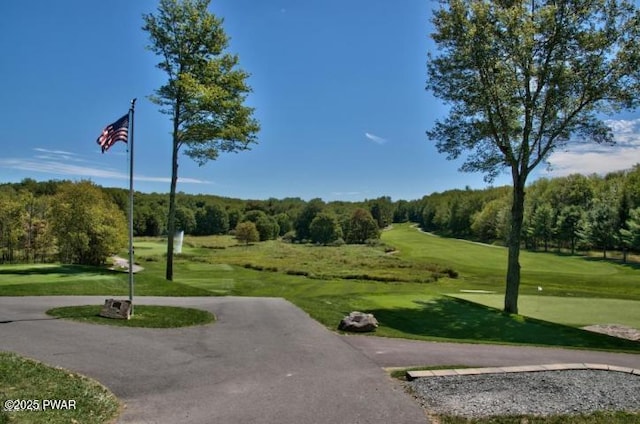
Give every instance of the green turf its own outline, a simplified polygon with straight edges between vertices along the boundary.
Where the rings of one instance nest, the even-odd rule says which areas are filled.
[[[0,265],[0,296],[55,295],[90,295],[123,296],[129,293],[128,273],[100,268],[74,265],[27,264],[29,265]],[[136,274],[134,278],[134,292],[139,295],[156,296],[210,296],[210,292],[188,285],[167,282],[163,277],[162,266],[159,262],[146,262],[142,264],[149,271]]]
[[[113,394],[103,386],[95,381],[60,368],[56,368],[6,352],[0,352],[0,392],[2,401],[19,399],[24,400],[39,400],[39,405],[31,401],[30,407],[40,406],[40,410],[6,412],[0,407],[0,423],[14,423],[27,424],[46,423],[55,424],[80,423],[93,424],[113,422],[119,412],[120,404]],[[75,400],[75,409],[44,410],[43,399]],[[30,406],[27,402],[23,406]]]
[[[46,314],[56,317],[87,323],[127,327],[162,328],[175,328],[207,324],[213,322],[215,318],[210,312],[197,309],[180,307],[149,305],[134,305],[134,313],[129,320],[105,318],[99,315],[102,306],[90,305],[83,306],[74,306],[54,308],[47,311]]]
[[[576,309],[599,310],[598,321],[618,319],[621,304],[627,309],[640,309],[640,271],[635,266],[552,254],[523,252],[523,280],[521,288],[521,311],[537,319],[505,315],[496,310],[445,297],[447,293],[462,294],[464,290],[486,290],[496,292],[495,299],[500,301],[504,287],[506,249],[424,234],[404,223],[382,233],[382,245],[329,247],[302,245],[273,241],[240,247],[230,236],[190,238],[184,254],[175,255],[173,283],[164,281],[163,239],[136,240],[136,261],[146,269],[135,276],[135,295],[184,296],[225,295],[281,297],[290,300],[329,328],[335,328],[342,317],[355,309],[374,313],[380,322],[378,335],[426,340],[448,340],[482,343],[515,343],[633,351],[640,352],[640,343],[621,340],[576,329],[575,325],[586,324],[582,318],[571,320],[563,302],[549,302],[544,308],[544,315],[536,315],[537,300],[541,295],[547,298],[580,298],[585,300]],[[0,268],[0,295],[55,294],[97,294],[111,296],[128,294],[127,274],[93,268],[33,265]],[[611,308],[594,306],[604,299],[625,300]],[[458,278],[448,278],[441,271],[448,270],[460,273]],[[556,321],[555,325],[541,320]]]
[[[579,327],[597,324],[621,324],[640,329],[640,302],[626,299],[609,299],[579,298],[536,295],[519,296],[520,313],[538,319]],[[457,293],[451,295],[456,297],[499,309],[503,306],[504,296],[496,294],[479,294]]]
[[[578,297],[604,297],[640,300],[640,272],[638,264],[623,265],[615,262],[577,256],[570,256],[551,253],[538,253],[522,250],[520,259],[521,268],[521,294],[536,294],[538,286],[543,286],[545,294]],[[383,232],[382,237],[385,242],[394,246],[400,251],[399,256],[406,260],[417,260],[437,263],[445,267],[451,267],[460,273],[460,280],[466,283],[465,289],[483,289],[504,292],[504,286],[507,255],[507,248],[484,245],[467,241],[440,237],[420,232],[406,224],[394,226],[394,230]]]

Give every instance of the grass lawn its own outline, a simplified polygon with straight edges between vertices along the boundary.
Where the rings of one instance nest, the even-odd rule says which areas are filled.
[[[135,276],[135,295],[198,296],[223,295],[280,297],[290,300],[329,328],[335,328],[342,317],[354,309],[374,313],[381,325],[376,334],[383,336],[485,343],[509,343],[620,350],[640,352],[640,344],[580,330],[574,326],[592,324],[619,323],[640,327],[632,313],[622,322],[620,310],[640,310],[640,269],[615,263],[553,254],[522,252],[521,308],[524,315],[510,316],[491,308],[444,296],[448,294],[466,296],[463,290],[494,290],[495,295],[468,299],[500,307],[503,292],[506,249],[459,240],[442,238],[422,233],[406,223],[383,233],[381,246],[352,246],[330,247],[290,244],[273,240],[242,247],[230,236],[186,237],[182,254],[175,256],[175,282],[164,281],[164,239],[136,239],[136,261],[146,269]],[[126,295],[128,290],[127,274],[100,269],[72,266],[21,265],[0,267],[0,295],[65,294]],[[446,272],[459,272],[459,278],[448,278]]]
[[[640,264],[625,264],[582,256],[571,256],[553,253],[531,252],[522,250],[520,258],[521,270],[521,280],[520,294],[527,295],[538,294],[538,286],[543,286],[543,295],[575,297],[622,298],[632,300],[640,300]],[[462,240],[438,237],[418,231],[407,224],[402,224],[382,233],[382,239],[387,243],[396,247],[400,252],[399,256],[407,260],[417,260],[437,263],[444,267],[451,267],[459,272],[461,281],[467,283],[465,289],[483,289],[504,292],[507,257],[507,249],[503,247],[485,245]]]
[[[135,305],[134,314],[129,320],[105,318],[99,315],[102,305],[86,305],[84,306],[75,306],[55,308],[47,311],[47,314],[56,317],[87,323],[127,327],[162,328],[174,328],[207,324],[213,322],[215,318],[210,312],[202,310],[190,308],[152,305]]]
[[[640,329],[640,306],[638,301],[623,299],[612,299],[606,298],[594,300],[594,298],[574,298],[570,297],[525,295],[519,297],[520,314],[547,321],[578,327],[586,326],[595,323],[600,323],[604,324],[611,323],[621,324]],[[503,308],[504,296],[495,294],[482,294],[456,293],[452,296],[498,309]]]
[[[99,268],[75,265],[25,264],[21,265],[0,265],[0,296],[55,295],[90,295],[129,296],[128,273]],[[163,273],[157,272],[143,272],[135,276],[135,292],[140,295],[159,296],[208,296],[212,293],[191,286],[167,282],[163,277]],[[159,266],[155,266],[159,272]]]
[[[640,270],[638,266],[559,254],[522,252],[521,315],[507,315],[499,312],[503,299],[506,249],[428,235],[405,223],[382,233],[383,245],[327,247],[290,244],[274,241],[239,246],[232,237],[186,237],[182,252],[174,260],[175,282],[164,281],[165,241],[160,239],[136,239],[136,260],[145,270],[135,276],[135,296],[201,296],[224,295],[282,297],[294,303],[329,328],[335,328],[342,317],[355,309],[373,313],[381,323],[376,334],[382,336],[460,342],[517,344],[599,349],[640,353],[640,343],[581,330],[575,327],[592,324],[618,323],[640,328]],[[0,296],[19,295],[87,295],[126,296],[128,292],[128,274],[107,269],[65,265],[10,265],[0,267]],[[54,385],[63,388],[57,398],[76,397],[61,376],[48,377],[39,364],[26,363],[24,374],[14,374],[14,357],[0,356],[0,386],[7,397],[42,398],[41,387]],[[502,417],[470,421],[446,416],[439,417],[441,423],[567,423],[600,424],[612,422],[639,423],[638,414],[616,413],[598,413],[587,416],[547,418],[527,417]],[[118,406],[83,408],[79,419],[66,415],[59,421],[46,417],[46,422],[105,422],[111,418],[90,418],[116,415]],[[95,320],[100,305],[72,308],[60,308],[52,313],[89,321]],[[137,305],[134,319],[139,318],[158,325],[158,317],[141,305]],[[43,422],[40,415],[19,415],[18,421],[7,421],[15,416],[0,413],[0,422]],[[468,293],[464,290],[487,290],[495,294]],[[8,374],[16,375],[14,384],[6,381]],[[187,313],[185,319],[194,326],[192,313]],[[5,386],[19,391],[6,393]]]
[[[55,410],[23,411],[13,411],[7,412],[0,408],[0,423],[16,423],[27,424],[48,423],[52,424],[73,423],[93,424],[111,422],[117,415],[120,409],[120,405],[116,397],[102,385],[90,379],[59,368],[50,367],[39,362],[27,359],[11,353],[0,352],[0,385],[3,402],[10,399],[37,400],[47,399],[70,400],[75,400],[75,408]],[[45,409],[42,402],[39,409]],[[31,403],[32,408],[39,406]]]

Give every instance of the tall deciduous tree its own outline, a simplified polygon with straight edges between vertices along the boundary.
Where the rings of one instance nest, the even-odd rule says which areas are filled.
[[[367,209],[357,208],[352,213],[349,219],[345,223],[344,233],[346,242],[352,244],[362,244],[371,239],[376,239],[380,237],[379,230],[376,222]]]
[[[640,14],[628,0],[517,0],[503,1],[475,0],[441,0],[441,7],[435,12],[433,20],[435,31],[432,36],[439,50],[438,56],[429,55],[427,89],[451,105],[449,115],[426,133],[435,142],[439,152],[447,154],[449,159],[456,159],[465,151],[471,151],[460,169],[464,172],[484,172],[489,182],[505,169],[510,172],[513,185],[510,234],[504,311],[516,314],[520,280],[520,265],[519,261],[526,181],[531,172],[555,150],[573,140],[576,135],[584,142],[609,143],[613,141],[612,132],[599,117],[599,113],[637,107],[640,88]]]
[[[249,221],[244,221],[246,222],[239,223],[235,229],[235,233],[237,240],[244,243],[247,245],[251,242],[257,242],[260,238],[259,233],[256,226],[253,222]]]
[[[108,256],[116,253],[126,245],[127,233],[126,218],[120,209],[96,186],[88,181],[82,181],[78,183],[68,183],[60,187],[59,191],[52,203],[52,229],[57,241],[60,260],[64,263],[73,263],[91,265],[99,265],[105,263]]]
[[[310,225],[310,235],[313,242],[326,245],[335,241],[343,235],[341,227],[336,216],[329,212],[320,212],[313,220]]]
[[[562,208],[557,219],[557,226],[559,235],[562,240],[568,241],[571,251],[571,255],[575,254],[577,241],[578,241],[583,230],[585,215],[584,211],[580,206],[570,205]]]
[[[296,233],[296,238],[299,240],[306,240],[310,239],[310,225],[313,220],[325,207],[325,203],[319,198],[314,198],[307,203],[298,216],[294,224],[294,226]]]
[[[253,117],[253,109],[244,105],[246,97],[251,90],[246,81],[249,74],[238,68],[239,56],[225,53],[229,41],[222,27],[223,21],[208,10],[209,0],[161,0],[156,14],[144,15],[144,30],[148,32],[151,43],[149,47],[161,59],[157,66],[168,75],[167,83],[159,88],[152,100],[162,107],[161,111],[171,116],[173,124],[171,182],[169,206],[166,279],[173,280],[173,234],[175,230],[175,198],[178,175],[178,158],[181,147],[186,147],[184,153],[201,165],[210,160],[215,160],[221,152],[235,152],[249,149],[250,143],[255,143],[259,125]]]

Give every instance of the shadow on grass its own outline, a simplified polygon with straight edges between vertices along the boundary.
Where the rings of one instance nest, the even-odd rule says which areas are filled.
[[[584,257],[584,260],[591,262],[601,262],[614,264],[629,268],[636,270],[640,270],[640,263],[635,262],[628,260],[624,263],[622,259],[614,258],[592,257]]]
[[[13,319],[5,320],[0,320],[0,324],[8,324],[18,322],[23,322],[40,321],[57,320],[61,318],[56,317],[52,317],[50,318],[41,318],[23,319],[19,319],[11,320]]]
[[[543,254],[552,255],[560,257],[577,258],[589,262],[596,262],[614,264],[630,268],[636,270],[640,270],[640,263],[629,259],[625,262],[620,258],[613,257],[591,256],[578,252],[571,254],[570,252],[560,251],[549,249],[548,251],[540,250],[527,250],[526,251],[531,254]]]
[[[640,352],[640,343],[590,332],[571,327],[538,320],[518,315],[507,315],[498,310],[458,299],[444,297],[428,302],[417,302],[421,308],[405,308],[370,310],[383,326],[411,335],[434,337],[446,339],[495,343],[510,343],[600,349],[626,350]]]

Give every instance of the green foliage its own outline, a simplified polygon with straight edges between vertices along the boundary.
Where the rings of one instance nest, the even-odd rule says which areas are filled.
[[[196,215],[192,209],[182,205],[178,205],[176,208],[176,220],[175,227],[177,231],[183,230],[186,234],[192,234],[196,229],[197,224],[196,221]]]
[[[0,187],[0,196],[2,200],[0,204],[0,263],[10,263],[18,261],[39,261],[43,262],[51,259],[54,244],[54,240],[51,232],[49,215],[51,200],[49,196],[36,197],[31,191],[17,190],[9,186]]]
[[[533,221],[531,230],[534,237],[543,241],[544,250],[548,252],[549,243],[556,231],[556,219],[554,215],[554,211],[549,203],[544,203],[537,206],[533,215]]]
[[[105,263],[107,257],[119,252],[126,244],[127,238],[127,231],[126,218],[114,203],[108,200],[98,187],[87,181],[76,183],[69,183],[61,187],[52,205],[52,231],[56,238],[61,262],[88,265],[99,265]]]
[[[261,210],[251,210],[245,213],[244,220],[254,223],[260,236],[259,237],[260,241],[263,241],[277,238],[279,234],[279,226],[275,219]]]
[[[368,240],[380,238],[380,233],[376,222],[368,211],[361,208],[359,208],[354,210],[349,219],[345,222],[343,231],[345,236],[345,242],[352,244],[363,244]]]
[[[158,236],[162,234],[166,234],[166,215],[165,208],[150,199],[139,196],[134,201],[134,210],[133,217],[134,235],[139,236]],[[145,200],[141,202],[142,198]]]
[[[410,221],[410,205],[408,201],[404,200],[398,200],[395,205],[393,215],[393,223],[404,223]]]
[[[256,242],[260,240],[260,235],[256,227],[255,223],[250,221],[246,221],[238,224],[235,229],[235,236],[237,240],[247,245],[252,242]]]
[[[470,229],[473,235],[477,238],[482,241],[488,242],[503,238],[503,225],[505,213],[508,207],[508,203],[503,199],[496,199],[486,203],[482,210],[472,215],[472,221]]]
[[[585,212],[578,206],[574,205],[570,205],[562,208],[559,213],[557,223],[558,233],[560,240],[569,242],[572,255],[575,254],[576,244],[584,230]]]
[[[486,172],[490,179],[507,166],[523,178],[557,147],[569,141],[571,134],[580,134],[586,141],[611,142],[611,130],[596,116],[597,112],[637,105],[639,81],[635,67],[640,55],[640,48],[635,40],[640,31],[637,12],[630,1],[595,1],[578,8],[569,0],[551,3],[539,2],[474,2],[452,0],[444,2],[433,18],[435,32],[432,36],[441,51],[439,56],[429,56],[427,86],[437,97],[452,102],[450,115],[428,132],[440,151],[455,159],[465,150],[473,150],[461,170]]]
[[[309,201],[302,210],[295,221],[294,226],[298,240],[310,240],[310,228],[311,223],[318,213],[319,213],[325,208],[325,203],[321,199],[317,198]]]
[[[310,232],[311,242],[318,243],[325,245],[332,243],[342,237],[342,230],[337,218],[332,213],[321,212],[315,216],[310,225]]]
[[[637,65],[640,60],[640,46],[637,42],[640,31],[640,15],[631,1],[599,0],[577,6],[570,0],[551,2],[502,2],[449,0],[441,2],[432,19],[435,30],[432,36],[439,50],[439,56],[429,55],[427,88],[437,97],[451,104],[449,115],[426,133],[434,141],[439,152],[447,154],[448,159],[457,159],[467,150],[461,171],[484,173],[486,181],[491,181],[506,168],[512,176],[513,196],[505,297],[505,312],[516,313],[520,276],[519,255],[524,216],[524,189],[529,174],[556,149],[570,142],[575,134],[586,142],[613,143],[613,133],[598,114],[637,106],[639,102],[640,82]]]
[[[229,230],[230,227],[228,214],[224,208],[216,204],[207,204],[202,208],[198,209],[196,216],[197,224],[195,234],[198,235],[203,235],[226,234]]]
[[[626,222],[627,229],[621,229],[621,235],[626,245],[636,252],[640,252],[640,206],[639,208],[631,209],[629,214],[629,218]]]
[[[185,154],[201,165],[218,157],[221,152],[234,152],[248,150],[251,144],[256,142],[256,135],[259,130],[259,124],[253,117],[253,109],[244,105],[247,95],[251,90],[246,81],[249,75],[238,67],[239,60],[238,56],[227,53],[228,39],[222,27],[222,20],[208,11],[209,0],[160,0],[157,13],[144,15],[144,30],[149,34],[150,42],[149,49],[161,58],[157,67],[166,73],[167,83],[161,86],[151,100],[160,106],[162,112],[170,116],[173,124],[172,143],[172,170],[169,200],[168,233],[175,233],[175,201],[178,176],[178,158],[180,149],[185,146]],[[168,236],[166,279],[173,280],[173,238]]]
[[[592,246],[600,249],[603,253],[603,257],[606,258],[606,252],[614,246],[617,239],[618,221],[617,211],[613,205],[606,201],[599,201],[594,203],[587,213],[587,218],[585,227],[582,235],[585,241]]]
[[[372,216],[380,229],[385,228],[393,222],[393,215],[394,209],[391,200],[388,196],[384,196],[386,197],[381,197],[370,202],[370,211]]]
[[[243,215],[242,217],[242,213],[239,209],[233,208],[229,210],[228,211],[228,220],[229,228],[236,228],[236,226],[242,221]]]
[[[174,142],[187,147],[186,154],[201,164],[217,158],[219,152],[230,152],[247,149],[254,141],[260,125],[252,118],[253,109],[243,105],[246,96],[251,90],[246,81],[248,74],[237,67],[239,60],[237,56],[225,52],[228,46],[228,39],[222,27],[222,20],[208,11],[209,0],[160,0],[157,14],[144,15],[144,29],[148,34],[151,42],[149,49],[161,58],[157,67],[166,73],[168,82],[159,88],[152,100],[163,107],[162,111],[172,117],[175,127]]]
[[[290,216],[286,213],[283,212],[278,214],[274,217],[279,227],[279,236],[283,236],[293,230],[293,222]]]
[[[19,241],[24,235],[24,223],[25,219],[22,204],[17,193],[11,188],[3,189],[2,197],[3,201],[0,204],[0,248],[2,252],[2,262],[13,262],[15,259],[14,253],[18,249]]]

